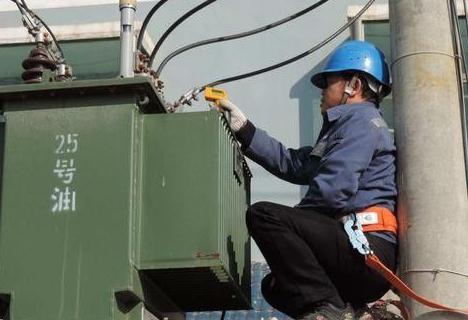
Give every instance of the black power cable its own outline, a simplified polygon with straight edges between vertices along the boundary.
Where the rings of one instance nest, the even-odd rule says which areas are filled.
[[[29,16],[27,13],[29,12],[29,8],[26,6],[25,5],[23,0],[21,4],[18,0],[10,0],[14,3],[15,3],[23,19],[27,19],[28,20],[30,25],[34,25],[36,22],[30,19],[35,17],[34,16],[34,15]]]
[[[154,14],[158,11],[160,7],[165,4],[168,0],[160,0],[149,12],[145,18],[143,22],[138,36],[137,43],[137,50],[141,51],[144,35],[146,31],[148,25],[150,21]]]
[[[370,0],[356,15],[356,16],[349,20],[346,24],[341,27],[330,36],[321,42],[310,49],[294,57],[287,60],[268,67],[251,72],[214,81],[201,87],[200,90],[204,90],[204,88],[209,87],[218,86],[218,85],[243,79],[255,76],[263,73],[268,72],[294,62],[303,58],[311,54],[324,46],[334,39],[348,28],[373,4],[375,0]]]
[[[61,59],[60,60],[59,62],[64,63],[66,62],[65,56],[62,48],[57,39],[55,35],[46,23],[38,16],[34,13],[35,12],[30,11],[31,14],[33,14],[35,18],[39,20],[44,27],[52,38],[55,45],[60,54]]]
[[[22,16],[23,17],[28,19],[31,24],[33,23],[26,14],[26,13],[25,9],[26,10],[23,6],[23,5],[18,2],[18,0],[11,0],[11,2],[15,3],[15,4],[20,12]]]
[[[174,29],[191,16],[205,7],[218,0],[207,0],[190,10],[183,15],[166,30],[157,43],[151,54],[150,59],[149,65],[151,66],[153,63],[156,55],[159,49],[164,42],[165,40]]]
[[[21,0],[21,4],[16,0],[9,0],[14,3],[15,3],[23,16],[25,16],[24,10],[28,12],[29,14],[40,22],[48,32],[52,38],[53,41],[59,52],[61,57],[61,61],[58,62],[64,63],[65,62],[65,58],[64,53],[57,39],[52,31],[46,23],[34,12],[28,7],[25,1],[26,0]]]
[[[227,36],[218,37],[204,40],[187,45],[180,48],[168,55],[161,63],[156,71],[156,77],[159,77],[167,63],[174,58],[180,54],[191,49],[210,44],[215,43],[227,41],[237,39],[249,36],[262,32],[269,30],[276,27],[300,17],[305,14],[317,8],[330,0],[321,0],[306,8],[290,16],[269,24],[252,30],[248,31]]]

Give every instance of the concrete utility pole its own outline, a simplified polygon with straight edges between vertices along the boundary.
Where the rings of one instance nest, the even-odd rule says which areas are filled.
[[[462,137],[462,131],[456,67],[448,2],[440,0],[389,0],[393,59],[394,102],[396,139],[398,150],[398,165],[400,237],[400,272],[404,279],[416,292],[441,303],[456,307],[468,307],[468,200]],[[424,307],[420,304],[412,301],[406,301],[414,319],[468,319],[460,315],[446,315]]]

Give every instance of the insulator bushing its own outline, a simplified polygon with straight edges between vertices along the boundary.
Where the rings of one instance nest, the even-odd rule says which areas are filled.
[[[25,83],[39,83],[43,81],[42,75],[45,70],[55,71],[56,65],[54,61],[50,59],[48,55],[46,50],[42,47],[38,47],[30,51],[29,57],[23,61],[22,65],[25,70],[22,74],[22,78]]]

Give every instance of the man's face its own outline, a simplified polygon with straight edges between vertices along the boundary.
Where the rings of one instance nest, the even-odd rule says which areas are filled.
[[[327,109],[331,108],[340,104],[343,97],[344,91],[346,84],[346,80],[340,76],[333,74],[326,75],[327,87],[322,90],[322,97],[320,107],[322,115]]]

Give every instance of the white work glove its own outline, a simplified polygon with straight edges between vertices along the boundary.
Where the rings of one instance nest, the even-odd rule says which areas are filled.
[[[233,103],[228,100],[219,100],[219,104],[218,105],[220,109],[228,112],[229,114],[229,124],[231,128],[234,132],[238,132],[247,122],[247,118],[239,108]]]

